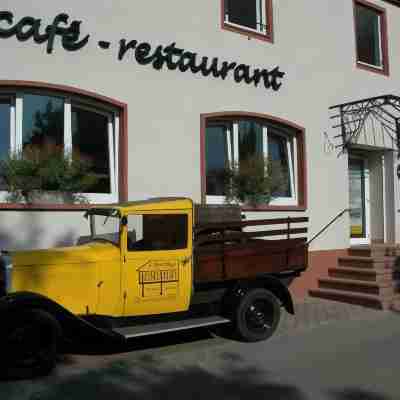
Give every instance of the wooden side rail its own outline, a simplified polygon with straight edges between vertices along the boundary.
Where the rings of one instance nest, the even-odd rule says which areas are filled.
[[[246,241],[250,239],[259,237],[278,236],[285,235],[287,239],[290,239],[290,235],[307,233],[307,228],[293,228],[292,224],[305,223],[309,220],[307,217],[303,217],[293,218],[289,217],[287,218],[282,218],[262,220],[227,222],[221,223],[205,224],[195,227],[195,244],[200,245],[205,243],[209,244],[221,242],[238,241]],[[283,224],[287,224],[287,229],[274,229],[250,232],[243,232],[242,228],[250,226],[282,225]]]
[[[290,217],[285,218],[280,218],[260,220],[246,221],[230,221],[218,223],[200,224],[194,228],[195,233],[200,233],[203,231],[215,230],[215,231],[228,229],[233,228],[241,228],[250,226],[271,225],[285,224],[300,223],[304,223],[309,221],[309,217],[296,217],[294,218]]]

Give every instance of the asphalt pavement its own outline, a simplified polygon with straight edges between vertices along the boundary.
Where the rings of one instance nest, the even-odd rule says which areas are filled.
[[[298,316],[294,318],[284,313],[278,333],[268,341],[250,344],[242,343],[217,335],[215,331],[200,329],[172,335],[163,335],[132,343],[130,350],[122,354],[102,356],[69,355],[62,357],[53,375],[33,381],[0,382],[0,400],[74,400],[95,398],[100,400],[121,399],[137,400],[152,399],[207,399],[338,400],[400,400],[399,362],[400,314],[388,311],[375,311],[356,306],[343,305],[339,303],[313,300],[296,306]]]

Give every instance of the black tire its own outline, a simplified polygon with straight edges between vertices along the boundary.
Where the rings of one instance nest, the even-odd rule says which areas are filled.
[[[272,336],[276,330],[280,319],[280,304],[277,298],[268,290],[261,288],[250,289],[242,295],[234,312],[234,316],[233,320],[238,338],[247,342],[254,342],[264,340]]]
[[[3,349],[4,356],[1,360],[0,373],[2,379],[29,379],[50,374],[55,366],[57,358],[57,344],[61,330],[57,321],[49,313],[39,310],[30,310],[22,313],[19,313],[7,321],[6,331],[3,336],[4,340],[0,345]]]

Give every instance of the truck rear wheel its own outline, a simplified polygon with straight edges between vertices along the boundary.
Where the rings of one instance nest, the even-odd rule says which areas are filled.
[[[8,379],[26,379],[49,374],[56,364],[57,350],[57,341],[60,330],[57,321],[49,314],[40,310],[31,310],[17,315],[9,321],[9,325],[4,340],[1,344],[4,348],[1,369],[1,377]]]
[[[280,304],[277,298],[269,290],[259,288],[249,290],[242,296],[234,313],[234,320],[237,336],[242,340],[249,342],[254,342],[264,340],[270,337],[276,331],[280,318]]]

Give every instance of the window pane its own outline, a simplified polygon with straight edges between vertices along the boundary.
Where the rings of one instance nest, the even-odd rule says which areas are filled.
[[[37,95],[24,95],[23,100],[23,149],[28,145],[33,145],[39,148],[50,145],[63,146],[64,142],[64,101],[60,98]]]
[[[10,151],[10,134],[11,136],[10,127],[10,117],[11,105],[9,101],[0,99],[0,159],[5,159],[8,155]]]
[[[257,122],[251,121],[239,121],[238,125],[239,127],[239,161],[244,161],[256,156],[264,157],[263,152],[263,126]]]
[[[128,216],[128,251],[141,251],[170,250],[183,249],[187,247],[187,229],[188,222],[187,215],[182,214],[170,215],[132,215]]]
[[[287,148],[287,140],[285,137],[271,133],[272,128],[269,128],[268,133],[268,155],[270,160],[273,164],[274,169],[279,171],[282,175],[283,184],[281,189],[274,193],[274,196],[279,197],[291,197],[291,193],[290,176],[288,155]]]
[[[109,131],[109,121],[107,116],[80,108],[76,107],[72,107],[72,138],[73,154],[79,155],[81,159],[89,161],[92,165],[91,171],[98,177],[98,182],[86,191],[89,193],[111,193],[110,176],[109,153],[108,137]]]
[[[257,21],[257,7],[260,7],[260,0],[226,0],[226,14],[228,14],[228,21],[233,23],[251,28],[260,30],[260,26],[258,26]]]
[[[228,153],[227,134],[228,130],[232,132],[228,125],[220,124],[222,125],[212,125],[207,127],[206,132],[206,186],[207,184],[206,193],[209,195],[224,195],[224,171],[229,161]]]
[[[377,12],[369,8],[357,4],[356,11],[357,46],[358,56],[358,60],[365,63],[376,66],[382,66],[380,42],[380,17]]]

